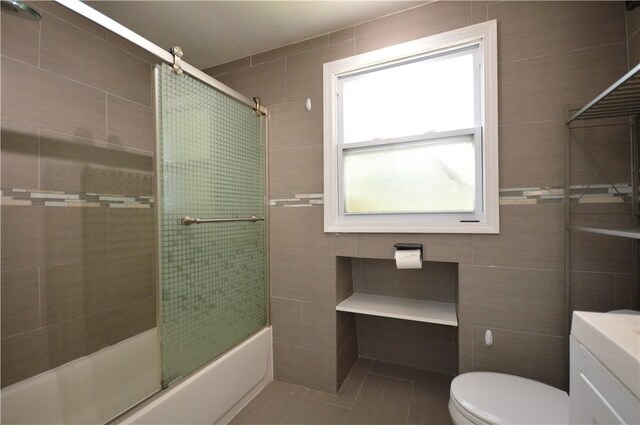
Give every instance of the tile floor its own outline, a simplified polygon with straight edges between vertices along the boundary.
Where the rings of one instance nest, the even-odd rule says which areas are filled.
[[[453,376],[406,367],[359,357],[338,394],[329,394],[281,381],[273,381],[231,420],[231,424],[432,424],[451,424],[447,406],[448,402],[450,384]]]

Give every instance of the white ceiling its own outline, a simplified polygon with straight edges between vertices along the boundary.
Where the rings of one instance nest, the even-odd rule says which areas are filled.
[[[419,1],[87,1],[91,6],[158,45],[167,49],[178,44],[184,51],[184,60],[201,69],[212,66],[344,28],[391,13],[409,8],[425,2]]]

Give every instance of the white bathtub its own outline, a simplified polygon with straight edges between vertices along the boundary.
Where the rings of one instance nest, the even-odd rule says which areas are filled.
[[[1,392],[2,424],[92,424],[103,423],[129,408],[132,403],[140,402],[160,388],[157,333],[155,328],[106,348],[5,388]]]
[[[112,419],[114,412],[122,412],[131,406],[132,402],[139,402],[159,389],[157,341],[157,329],[153,329],[114,345],[1,390],[1,424],[101,424]],[[225,423],[273,379],[272,356],[272,328],[266,328],[176,386],[164,391],[132,412],[122,420],[121,424],[202,424]]]
[[[270,327],[261,331],[215,361],[201,369],[187,380],[164,392],[121,421],[122,424],[225,424],[273,379],[272,350],[272,331]]]

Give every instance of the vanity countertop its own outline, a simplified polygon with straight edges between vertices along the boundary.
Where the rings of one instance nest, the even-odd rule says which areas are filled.
[[[575,311],[573,315],[571,334],[626,386],[636,397],[640,399],[640,313],[600,313]]]

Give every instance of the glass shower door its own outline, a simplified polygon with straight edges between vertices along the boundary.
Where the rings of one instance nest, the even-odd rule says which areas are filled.
[[[245,105],[186,75],[176,75],[169,65],[156,67],[156,96],[158,120],[158,152],[159,276],[161,295],[160,319],[163,387],[201,367],[252,335],[267,324],[267,290],[265,221],[231,221],[184,225],[181,219],[186,216],[203,219],[223,219],[265,216],[265,120]]]

